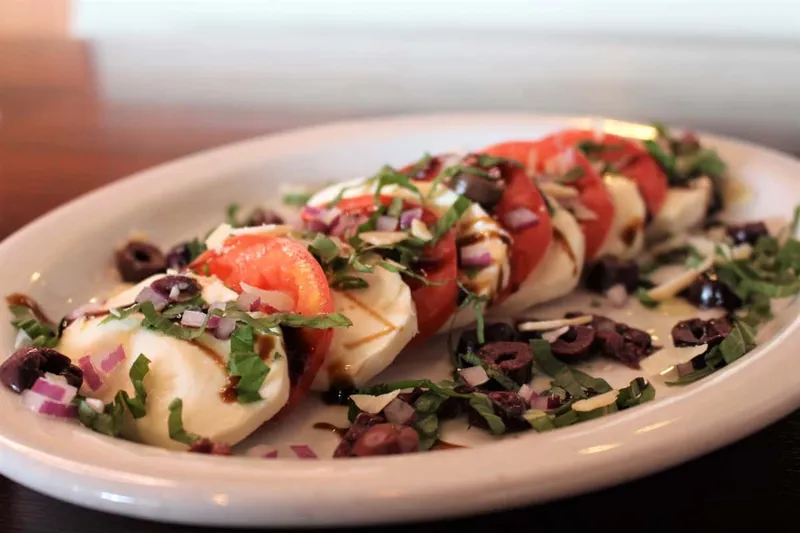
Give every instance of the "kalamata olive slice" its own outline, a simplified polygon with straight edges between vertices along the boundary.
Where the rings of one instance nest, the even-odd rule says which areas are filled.
[[[505,183],[499,179],[490,179],[467,172],[461,172],[452,177],[449,183],[449,187],[455,192],[477,203],[490,212],[500,202],[505,190]]]
[[[708,271],[699,276],[681,295],[692,304],[703,309],[718,307],[731,311],[737,309],[742,306],[742,301],[727,285],[718,279],[716,272],[712,271]]]
[[[726,226],[726,231],[728,236],[735,245],[746,244],[755,245],[758,241],[760,237],[769,235],[768,228],[764,222],[758,221]]]
[[[376,425],[388,422],[383,416],[360,412],[351,425],[342,437],[342,440],[334,452],[333,457],[347,457],[352,456],[352,449],[354,442],[370,428]]]
[[[529,344],[521,342],[494,342],[484,346],[479,350],[478,355],[485,362],[497,368],[506,376],[515,382],[521,385],[530,382],[532,375],[532,356]]]
[[[517,330],[509,324],[502,322],[497,322],[485,326],[484,334],[486,343],[499,342],[516,342],[520,340]]]
[[[191,262],[192,256],[188,242],[183,242],[172,247],[168,252],[166,258],[167,267],[176,270],[182,270]]]
[[[413,428],[406,426],[398,426],[387,423],[373,425],[355,441],[352,447],[352,455],[360,457],[408,453],[419,451],[419,435]]]
[[[73,365],[68,357],[53,349],[36,347],[24,347],[17,350],[5,361],[0,366],[0,382],[15,392],[20,393],[27,389],[31,388],[37,379],[47,373],[63,376],[69,385],[80,388],[83,381],[83,375],[81,369]]]
[[[706,344],[712,346],[722,341],[730,332],[732,328],[730,321],[726,318],[707,320],[708,321],[695,318],[678,322],[673,328],[671,332],[674,344],[676,347],[695,346]]]
[[[586,326],[572,326],[554,342],[550,345],[553,354],[559,357],[570,359],[581,358],[587,356],[594,342],[596,332],[593,328]]]
[[[591,326],[595,331],[595,340],[591,351],[619,360],[631,368],[638,369],[640,360],[653,352],[655,348],[652,343],[652,337],[647,332],[618,323],[607,317],[595,314]]]
[[[635,261],[631,261],[622,260],[610,257],[604,257],[593,262],[588,268],[585,280],[585,286],[591,290],[600,293],[604,293],[614,286],[619,284],[623,285],[629,294],[637,290],[639,283],[639,266]]]
[[[480,349],[481,345],[478,341],[476,330],[472,329],[463,331],[459,338],[456,349],[456,353],[460,355],[468,353],[477,353]]]
[[[246,223],[247,226],[255,226],[276,224],[283,224],[284,220],[282,217],[273,211],[260,208],[256,208],[251,214]]]
[[[630,327],[624,324],[617,324],[616,331],[622,335],[624,340],[644,349],[649,349],[652,345],[652,338],[650,334],[642,330]]]
[[[193,453],[197,453],[213,455],[228,456],[232,455],[232,450],[229,445],[221,443],[215,443],[207,438],[201,438],[191,445],[188,451]]]
[[[190,299],[201,292],[202,288],[198,282],[193,278],[187,276],[175,275],[169,275],[158,279],[152,282],[151,287],[155,292],[167,299],[174,301],[186,301]]]
[[[116,266],[124,282],[137,283],[153,275],[166,270],[167,264],[164,254],[154,245],[143,241],[130,241],[122,248],[116,252]]]

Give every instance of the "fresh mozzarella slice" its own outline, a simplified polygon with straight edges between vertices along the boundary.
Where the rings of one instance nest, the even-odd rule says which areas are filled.
[[[151,360],[149,371],[143,382],[147,393],[145,416],[137,420],[126,412],[122,435],[129,439],[170,449],[186,449],[185,445],[171,439],[168,430],[169,405],[177,397],[183,401],[183,422],[186,430],[217,442],[235,445],[275,415],[287,402],[291,390],[285,348],[279,331],[273,336],[264,336],[258,342],[264,360],[270,370],[260,390],[262,400],[244,405],[223,396],[229,382],[226,367],[230,352],[230,341],[221,341],[205,334],[195,342],[184,341],[142,328],[140,315],[133,315],[123,320],[114,320],[104,324],[102,317],[77,320],[65,329],[57,349],[75,361],[88,354],[97,359],[122,344],[127,356],[125,360],[103,377],[104,387],[90,395],[109,404],[119,390],[126,390],[130,396],[136,395],[127,372],[140,353]]]
[[[599,252],[598,257],[611,256],[623,259],[630,259],[637,255],[642,249],[644,242],[644,223],[646,216],[646,206],[636,184],[631,180],[623,176],[614,174],[605,174],[603,178],[604,183],[611,196],[614,209],[614,216],[609,234]]]
[[[510,277],[510,264],[509,259],[511,238],[502,226],[496,221],[477,203],[473,203],[457,222],[454,228],[459,249],[478,243],[491,256],[491,260],[487,266],[461,271],[460,280],[470,291],[487,298],[489,306],[496,295],[507,287]],[[441,184],[433,190],[434,184],[430,182],[416,182],[420,195],[396,185],[385,186],[381,190],[382,195],[402,198],[411,202],[421,203],[439,217],[448,211],[460,196]],[[362,179],[358,179],[328,187],[311,198],[307,205],[321,206],[330,202],[345,188],[343,197],[348,198],[374,194],[375,185]],[[467,325],[475,321],[475,309],[465,308],[458,311],[439,331],[444,332]]]
[[[418,331],[417,317],[410,290],[399,273],[391,272],[375,264],[372,273],[352,272],[369,283],[366,288],[344,291],[332,290],[335,311],[345,314],[353,323],[352,328],[335,328],[331,345],[323,366],[318,373],[312,386],[313,390],[324,391],[333,386],[353,385],[360,387],[367,383],[370,379],[389,366]]]
[[[585,241],[583,234],[574,216],[551,200],[550,204],[555,208],[552,219],[553,229],[553,236],[544,259],[525,280],[516,292],[492,310],[492,315],[514,315],[535,305],[561,297],[572,291],[578,284],[584,263]]]
[[[684,233],[701,226],[705,218],[708,206],[712,198],[712,184],[708,178],[700,178],[695,180],[687,187],[674,187],[669,189],[662,209],[647,227],[646,234],[648,240],[655,241],[661,240],[676,234]]]

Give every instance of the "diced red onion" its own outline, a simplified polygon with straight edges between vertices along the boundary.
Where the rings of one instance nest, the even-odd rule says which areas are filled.
[[[530,210],[525,207],[520,207],[505,214],[503,218],[503,223],[509,228],[513,230],[521,230],[532,226],[538,223],[539,217]]]
[[[126,358],[126,354],[123,346],[120,344],[112,351],[103,357],[100,362],[100,367],[102,371],[108,374]]]
[[[527,384],[523,384],[518,391],[518,395],[522,398],[528,403],[534,395],[534,391]]]
[[[296,456],[301,459],[317,459],[318,457],[308,445],[290,445],[289,447]]]
[[[542,333],[541,338],[552,344],[559,338],[569,330],[569,326],[562,326],[560,328]]]
[[[312,232],[323,233],[327,232],[328,228],[326,224],[319,220],[308,220],[305,225],[308,230]]]
[[[256,311],[260,306],[260,298],[256,295],[251,293],[243,292],[237,299],[237,304],[243,309],[247,311]]]
[[[422,208],[416,207],[407,210],[401,213],[400,218],[400,225],[401,229],[408,229],[410,226],[413,220],[421,220],[423,213]]]
[[[277,449],[271,447],[263,444],[259,444],[254,446],[250,448],[245,452],[246,456],[260,458],[270,459],[278,457],[278,453]]]
[[[459,373],[468,385],[475,387],[480,385],[488,381],[489,377],[483,367],[479,366],[474,366],[459,370]]]
[[[104,384],[102,379],[98,373],[89,355],[86,355],[78,360],[78,365],[81,369],[83,373],[83,382],[93,392],[98,390],[103,387]]]
[[[307,205],[303,207],[302,214],[304,218],[311,219],[319,219],[324,209],[316,206]]]
[[[153,290],[151,287],[148,286],[143,288],[137,296],[135,300],[138,303],[142,303],[148,301],[152,303],[156,310],[161,310],[167,305],[168,301],[162,296]]]
[[[413,407],[405,401],[395,398],[384,408],[383,412],[388,422],[397,425],[403,425],[409,422],[416,412]]]
[[[531,409],[544,410],[549,410],[549,398],[546,396],[541,396],[534,393],[529,399],[529,404]]]
[[[232,319],[228,318],[221,318],[218,324],[214,330],[213,335],[217,338],[221,340],[226,340],[230,338],[236,326],[236,321]]]
[[[375,226],[378,231],[394,231],[397,229],[398,219],[394,217],[383,215],[385,216],[379,216]]]
[[[460,258],[462,266],[466,267],[483,268],[491,265],[493,261],[491,254],[487,247],[481,243],[477,243],[461,248],[460,251]]]
[[[607,290],[605,294],[606,298],[616,307],[624,307],[628,299],[628,294],[624,284],[619,283],[614,285]]]
[[[64,378],[50,374],[47,374],[43,377],[41,377],[36,380],[31,390],[48,398],[54,401],[64,403],[69,403],[73,400],[77,393],[77,388],[68,384]]]
[[[320,214],[319,219],[322,222],[328,227],[333,226],[342,213],[340,209],[334,207],[331,209],[325,210]]]
[[[208,321],[206,324],[207,329],[212,330],[210,329],[215,329],[219,324],[221,317],[214,315],[210,316],[209,315]]]
[[[64,318],[69,322],[77,319],[88,314],[99,312],[105,310],[104,306],[100,303],[96,302],[91,302],[79,306],[66,315]]]
[[[205,312],[194,310],[187,310],[183,312],[180,324],[187,327],[196,328],[202,327],[206,320],[207,316]]]
[[[691,361],[684,363],[675,366],[679,376],[683,376],[688,374],[694,371],[693,365]]]
[[[280,312],[287,312],[292,310],[295,304],[294,300],[289,294],[279,291],[261,289],[242,282],[241,285],[243,292],[253,294],[259,298],[262,305],[267,305]]]
[[[52,416],[59,418],[69,419],[77,417],[77,406],[71,404],[56,402],[43,395],[29,389],[22,392],[21,397],[23,405],[29,409],[40,414]]]
[[[343,237],[350,230],[351,230],[358,226],[357,217],[349,215],[342,215],[330,229],[329,234],[338,237]]]

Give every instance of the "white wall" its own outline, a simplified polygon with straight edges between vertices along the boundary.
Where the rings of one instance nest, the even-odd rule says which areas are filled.
[[[111,102],[151,101],[237,107],[242,105],[301,112],[328,111],[344,114],[372,114],[453,110],[511,110],[610,115],[641,120],[658,119],[731,134],[800,152],[800,1],[724,2],[720,0],[612,0],[486,1],[310,1],[123,2],[84,0],[78,3],[74,34],[98,40],[96,56],[102,87]]]

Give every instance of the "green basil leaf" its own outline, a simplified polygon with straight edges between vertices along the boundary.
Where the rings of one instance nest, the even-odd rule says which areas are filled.
[[[473,204],[470,200],[463,196],[459,196],[453,204],[436,222],[431,229],[433,237],[432,243],[438,242],[443,236],[447,234],[469,208]]]
[[[295,206],[302,207],[306,205],[313,195],[313,193],[303,193],[299,192],[297,193],[290,193],[283,196],[282,200],[283,204]]]
[[[693,371],[678,378],[677,380],[669,382],[664,382],[669,386],[683,386],[700,380],[706,377],[714,372],[714,369],[707,367],[706,367]]]
[[[660,302],[651,297],[646,289],[640,287],[636,294],[638,299],[643,306],[647,308],[654,308],[659,306]]]
[[[394,185],[412,192],[421,198],[422,196],[418,188],[412,182],[409,176],[398,172],[389,166],[385,166],[374,178],[376,185],[374,196],[376,204],[380,203],[380,194],[382,189],[387,186]]]
[[[419,419],[414,426],[420,437],[420,450],[428,450],[435,444],[438,439],[438,434],[439,422],[438,417],[434,414],[430,414]]]
[[[169,404],[168,432],[171,439],[190,446],[202,438],[198,435],[188,432],[184,429],[182,417],[182,402],[181,398],[176,398]]]
[[[530,343],[535,367],[542,373],[549,375],[553,380],[554,385],[565,390],[574,398],[587,398],[589,391],[593,394],[599,394],[613,390],[611,386],[602,378],[596,378],[561,362],[552,355],[550,343],[542,339],[532,339]]]
[[[342,274],[334,277],[330,283],[330,287],[333,289],[342,290],[351,290],[367,288],[369,284],[366,280],[357,276]]]
[[[329,263],[338,257],[340,253],[340,247],[331,239],[323,234],[317,234],[311,243],[308,247],[308,250],[317,258],[320,263],[324,265]]]
[[[394,197],[392,200],[390,205],[387,210],[387,215],[391,217],[398,218],[402,214],[403,208],[404,203],[402,198],[398,197]]]
[[[448,398],[433,391],[429,391],[424,393],[415,401],[414,406],[416,412],[421,415],[432,414],[436,413],[441,406]]]
[[[656,394],[656,390],[650,382],[640,377],[631,381],[628,387],[620,389],[618,398],[616,402],[618,409],[625,409],[636,406],[654,399]]]
[[[147,393],[142,382],[148,373],[150,361],[144,354],[140,354],[132,365],[129,371],[129,376],[134,389],[135,395],[132,399],[125,393],[123,399],[132,416],[136,419],[143,418],[146,414],[146,405]]]
[[[187,250],[189,255],[188,259],[190,264],[192,262],[206,251],[207,251],[207,247],[204,242],[200,241],[197,237],[186,243]]]
[[[161,313],[162,316],[168,318],[175,318],[179,316],[184,312],[191,309],[197,310],[201,310],[206,304],[201,294],[197,294],[187,301],[174,303],[165,308]]]
[[[718,346],[726,364],[730,364],[744,355],[755,346],[754,333],[751,328],[740,321],[735,321],[734,327],[725,339]]]
[[[77,395],[74,401],[77,405],[78,409],[78,419],[82,425],[96,432],[113,437],[119,437],[122,427],[125,408],[123,395],[118,393],[110,404],[106,404],[102,413],[97,412],[87,404],[85,398]]]
[[[532,428],[538,432],[543,432],[552,430],[556,428],[550,416],[544,411],[532,409],[527,411],[523,414],[523,418],[530,424]]]
[[[486,372],[488,376],[506,390],[517,392],[520,387],[516,382],[509,378],[496,367],[488,364],[471,351],[458,356],[462,360],[470,366],[481,366]]]
[[[495,412],[491,401],[487,395],[480,393],[473,393],[468,403],[487,423],[491,432],[496,435],[499,435],[505,433],[506,429],[505,425],[500,417]]]
[[[240,210],[240,206],[234,203],[229,205],[226,209],[226,223],[233,227],[233,228],[237,228],[241,226],[238,220],[238,214]]]
[[[29,307],[25,306],[12,305],[8,307],[12,315],[11,325],[24,332],[32,341],[31,346],[53,348],[58,344],[59,338],[57,328],[54,324],[40,322],[36,316]]]

